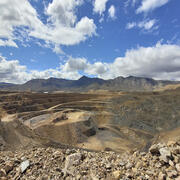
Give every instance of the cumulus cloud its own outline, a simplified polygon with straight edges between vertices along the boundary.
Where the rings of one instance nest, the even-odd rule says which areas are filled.
[[[49,15],[49,20],[53,22],[57,25],[61,25],[70,26],[74,25],[77,19],[76,15],[75,14],[75,8],[83,3],[82,0],[60,0],[62,1],[57,0],[53,0],[52,3],[49,4],[46,10],[47,15]]]
[[[93,20],[88,18],[89,17],[83,17],[76,25],[75,29],[84,36],[84,38],[87,36],[92,36],[92,35],[97,33],[95,33],[96,27],[96,25],[95,25]]]
[[[65,72],[63,73],[70,72],[75,72],[82,71],[86,73],[86,74],[93,75],[101,75],[107,71],[107,67],[106,67],[105,63],[100,62],[96,62],[93,64],[89,63],[87,59],[83,58],[75,58],[69,57],[69,58],[64,65],[61,66],[61,71]]]
[[[93,11],[96,13],[99,13],[101,16],[103,13],[106,9],[106,2],[107,4],[108,0],[94,0],[94,4],[93,2],[94,7]]]
[[[76,8],[84,2],[81,0],[54,0],[46,6],[45,12],[48,18],[46,24],[43,23],[40,18],[34,7],[32,6],[28,0],[18,1],[20,0],[2,0],[0,3],[0,22],[1,26],[0,31],[0,46],[12,46],[17,47],[16,40],[20,41],[24,38],[28,38],[33,37],[44,40],[45,42],[49,42],[58,45],[74,45],[79,43],[96,34],[96,26],[94,23],[93,19],[89,19],[88,17],[82,17],[78,22],[76,14]],[[11,6],[8,5],[11,4]]]
[[[17,60],[15,60],[7,61],[4,57],[0,56],[0,82],[4,82],[19,83],[24,82],[30,79],[28,79],[28,74],[26,72],[26,66],[20,65],[19,61]]]
[[[61,67],[61,70],[65,71],[63,72],[76,71],[84,71],[87,67],[88,66],[87,61],[85,58],[74,58],[70,57],[66,63]]]
[[[155,25],[157,21],[156,19],[151,19],[153,20],[147,20],[141,21],[137,23],[135,22],[127,23],[126,28],[127,29],[132,29],[136,27],[144,30],[148,31],[152,29],[157,29],[158,27],[159,26],[155,26]]]
[[[116,10],[114,6],[115,5],[111,5],[111,6],[108,11],[109,15],[110,18],[115,19],[115,16]]]
[[[149,77],[157,79],[173,79],[180,80],[180,46],[167,44],[163,44],[157,43],[155,46],[151,47],[140,47],[136,49],[128,50],[125,55],[125,57],[120,57],[116,58],[114,62],[111,64],[109,64],[109,69],[105,75],[106,78],[112,77],[123,76],[130,76],[128,75],[140,76]]]
[[[142,0],[141,6],[136,10],[137,15],[138,13],[147,12],[151,11],[168,3],[170,0]]]
[[[176,45],[166,44],[161,44],[159,41],[155,46],[149,47],[140,47],[133,49],[127,51],[124,57],[118,57],[111,63],[96,62],[92,64],[83,58],[73,58],[66,62],[65,67],[72,67],[70,68],[63,68],[65,73],[65,71],[78,72],[78,70],[84,71],[87,74],[96,76],[101,78],[106,79],[114,78],[120,76],[130,76],[128,75],[147,77],[158,79],[180,80],[180,46]]]
[[[156,79],[173,80],[180,80],[180,46],[171,44],[161,44],[159,41],[155,46],[149,47],[139,47],[135,49],[127,50],[124,57],[118,57],[111,63],[106,63],[100,62],[90,63],[87,59],[83,58],[77,58],[69,57],[66,62],[55,69],[49,69],[42,71],[33,70],[29,71],[26,66],[21,65],[18,60],[6,60],[4,57],[0,56],[0,82],[7,82],[22,83],[28,80],[36,78],[46,78],[53,77],[71,79],[77,79],[81,77],[81,73],[83,73],[96,76],[100,78],[107,79],[114,78],[120,76],[127,76],[131,75],[135,76],[148,77]]]
[[[3,0],[1,1],[0,2],[0,23],[1,25],[0,32],[1,46],[4,42],[4,45],[14,46],[15,47],[17,46],[14,41],[15,40],[17,39],[15,35],[13,33],[15,29],[13,28],[18,27],[27,27],[27,26],[31,29],[34,27],[41,26],[42,24],[40,20],[38,19],[37,14],[35,10],[30,4],[27,0],[23,1],[13,0]]]
[[[108,68],[108,66],[107,68],[108,64],[100,62],[96,62],[93,64],[89,64],[86,70],[84,71],[88,74],[91,75],[95,75],[99,77],[102,76],[103,78],[103,74],[107,72]]]
[[[29,71],[26,66],[20,64],[19,60],[6,60],[6,58],[1,56],[0,57],[0,82],[4,82],[11,83],[20,84],[32,79],[38,79],[36,78],[44,79],[52,77],[62,78],[66,78],[73,79],[73,77],[75,78],[80,77],[80,75],[75,73],[70,72],[65,74],[58,69],[49,69],[42,71],[33,70]]]

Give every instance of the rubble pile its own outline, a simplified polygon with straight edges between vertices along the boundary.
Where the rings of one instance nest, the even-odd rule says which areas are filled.
[[[119,179],[124,180],[129,180],[133,179],[140,180],[180,180],[180,142],[175,142],[171,141],[166,144],[158,143],[160,144],[155,144],[150,147],[149,152],[141,152],[137,151],[132,153],[117,154],[119,153],[109,151],[105,152],[91,152],[79,149],[57,149],[49,147],[47,148],[41,148],[35,147],[31,149],[14,152],[8,151],[0,151],[0,180],[7,180],[11,179],[16,180],[20,179],[25,180],[57,180],[61,179],[70,180],[100,180],[98,179],[117,180]]]

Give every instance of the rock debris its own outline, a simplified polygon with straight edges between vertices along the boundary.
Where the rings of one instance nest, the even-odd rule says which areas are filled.
[[[129,180],[133,179],[138,180],[180,180],[180,141],[178,142],[169,142],[166,144],[155,144],[150,147],[149,152],[141,152],[137,151],[132,153],[127,153],[121,154],[109,151],[107,152],[91,152],[80,149],[57,149],[49,147],[47,148],[42,148],[34,147],[31,149],[12,152],[10,151],[0,151],[0,179],[3,180],[42,180],[90,180]]]

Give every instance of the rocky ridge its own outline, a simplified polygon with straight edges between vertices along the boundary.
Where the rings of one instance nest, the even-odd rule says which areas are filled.
[[[24,91],[33,91],[37,92],[42,91],[48,92],[57,91],[73,91],[77,92],[81,91],[82,92],[94,90],[98,90],[123,91],[150,91],[159,88],[161,88],[167,85],[175,85],[180,84],[180,82],[178,81],[171,81],[155,80],[150,78],[140,77],[131,76],[127,77],[122,77],[120,76],[116,78],[107,80],[102,79],[98,78],[91,78],[84,76],[77,80],[71,80],[54,78],[44,79],[33,79],[23,84],[15,84],[1,83],[0,81],[0,89],[3,90],[8,90],[15,91],[13,90]]]
[[[141,152],[137,151],[130,153],[118,154],[118,153],[109,151],[95,152],[86,151],[81,149],[61,149],[32,147],[32,149],[12,152],[13,151],[0,151],[0,180],[7,180],[11,179],[16,180],[20,179],[25,180],[57,180],[61,179],[70,180],[98,180],[102,179],[111,180],[118,180],[116,179],[127,180],[133,179],[140,180],[172,180],[170,179],[180,180],[180,141],[170,141],[166,144],[161,143],[152,145],[148,152]]]

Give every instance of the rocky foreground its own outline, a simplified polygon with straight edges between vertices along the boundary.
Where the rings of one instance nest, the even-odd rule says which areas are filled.
[[[143,152],[139,152],[119,154],[114,152],[89,152],[84,150],[68,149],[40,148],[35,147],[31,149],[27,150],[17,151],[19,152],[1,151],[0,154],[0,180],[6,180],[12,179],[16,180],[18,179],[43,180],[54,180],[58,179],[73,180],[97,180],[101,179],[114,180],[118,179],[127,180],[131,179],[142,180],[166,180],[171,179],[180,180],[180,142],[174,142],[172,141],[167,144],[157,144],[152,146],[147,153]]]

